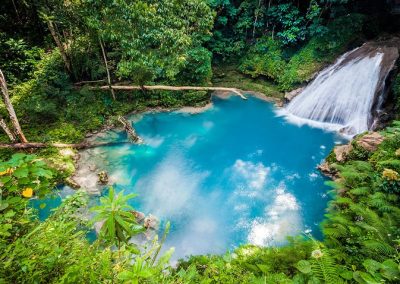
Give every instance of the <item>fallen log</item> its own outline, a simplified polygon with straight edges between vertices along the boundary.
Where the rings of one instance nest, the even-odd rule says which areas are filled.
[[[89,88],[95,90],[95,89],[108,90],[110,89],[110,87],[115,90],[156,90],[179,91],[188,91],[192,90],[201,91],[223,91],[230,92],[234,93],[239,96],[243,99],[247,99],[241,92],[240,90],[235,88],[219,87],[209,87],[187,86],[178,86],[156,85],[133,86],[127,85],[114,85],[110,86],[106,85],[107,86],[91,87]]]
[[[35,149],[52,147],[59,148],[68,148],[83,149],[99,147],[104,146],[111,146],[125,144],[131,144],[131,142],[124,141],[122,142],[106,142],[90,143],[86,142],[74,144],[58,143],[41,143],[37,142],[21,143],[13,143],[9,144],[5,143],[0,143],[0,149]]]
[[[78,82],[74,83],[74,85],[79,86],[88,84],[92,84],[106,82],[106,80],[105,79],[101,79],[99,80],[83,81]]]
[[[120,121],[124,128],[130,140],[131,139],[134,143],[140,144],[144,143],[143,142],[142,138],[137,134],[135,130],[132,126],[131,123],[121,116],[119,116],[118,119]]]

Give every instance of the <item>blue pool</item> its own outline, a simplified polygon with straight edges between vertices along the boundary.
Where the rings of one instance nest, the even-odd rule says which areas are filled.
[[[178,112],[161,112],[130,116],[145,145],[118,145],[88,150],[98,170],[106,170],[117,189],[139,194],[130,204],[140,211],[157,216],[163,225],[167,220],[171,222],[171,231],[164,247],[176,247],[174,259],[193,254],[222,253],[244,243],[263,245],[280,245],[286,242],[286,237],[308,232],[320,238],[319,225],[323,218],[328,199],[326,182],[316,168],[336,143],[342,143],[342,139],[333,133],[306,126],[299,127],[291,124],[275,114],[273,105],[252,97],[245,101],[235,96],[228,99],[213,98],[214,106],[203,113],[193,114]],[[109,131],[100,140],[126,140],[125,132]]]

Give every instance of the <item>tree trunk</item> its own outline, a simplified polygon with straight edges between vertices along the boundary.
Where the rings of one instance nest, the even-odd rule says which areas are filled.
[[[17,16],[18,22],[21,22],[21,19],[17,8],[14,0],[12,0],[12,3]]]
[[[14,135],[10,129],[8,127],[6,123],[3,118],[0,117],[0,127],[2,128],[9,138],[12,143],[16,142],[16,139]]]
[[[258,16],[260,12],[259,10],[261,5],[261,0],[259,0],[258,6],[255,10],[255,19],[253,25],[252,39],[254,42],[255,37],[256,27],[258,20]]]
[[[52,21],[51,20],[47,20],[47,24],[51,34],[60,52],[62,59],[67,70],[71,75],[72,73],[71,63],[68,57],[65,49],[63,44],[60,39],[58,34]]]
[[[113,100],[116,100],[115,93],[112,87],[111,86],[111,79],[109,70],[108,65],[106,53],[104,46],[104,45],[101,38],[99,36],[99,41],[102,53],[105,66],[107,75],[107,80],[111,94],[113,98]]]
[[[26,143],[28,142],[23,133],[21,128],[17,117],[9,97],[6,81],[4,76],[1,70],[0,71],[0,78],[1,92],[3,99],[4,103],[9,114],[10,119],[17,137],[18,137],[21,142]]]

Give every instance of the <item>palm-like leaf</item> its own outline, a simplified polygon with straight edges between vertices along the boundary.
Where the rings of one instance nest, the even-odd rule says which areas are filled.
[[[100,233],[100,237],[110,244],[119,244],[122,242],[127,242],[133,236],[145,230],[142,226],[138,225],[135,216],[127,210],[133,210],[133,208],[126,203],[137,195],[133,194],[124,195],[123,191],[116,193],[112,187],[110,187],[108,196],[102,197],[100,199],[101,205],[93,207],[91,210],[97,213],[93,220],[94,222],[99,221],[103,221],[104,223],[101,228]]]

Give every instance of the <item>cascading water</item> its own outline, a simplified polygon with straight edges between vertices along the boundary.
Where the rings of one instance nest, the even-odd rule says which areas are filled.
[[[378,99],[382,92],[385,79],[392,68],[398,56],[397,49],[373,47],[367,44],[341,56],[336,63],[325,69],[317,76],[313,82],[309,85],[296,97],[290,102],[282,112],[290,121],[298,124],[302,124],[306,123],[310,125],[340,132],[350,136],[369,130],[373,122],[372,115],[373,107],[379,103]]]

